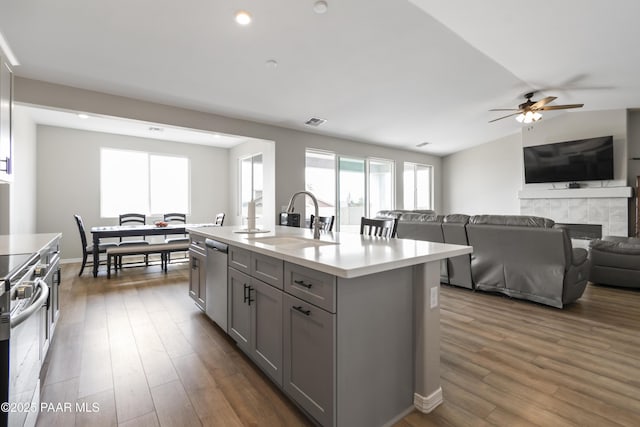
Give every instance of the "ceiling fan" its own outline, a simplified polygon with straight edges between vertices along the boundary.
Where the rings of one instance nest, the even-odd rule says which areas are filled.
[[[539,111],[548,110],[556,110],[576,108],[581,108],[585,104],[572,104],[547,106],[547,104],[558,98],[550,96],[544,98],[538,101],[532,101],[535,92],[531,92],[524,95],[526,101],[519,105],[517,109],[492,109],[488,111],[513,111],[513,113],[489,121],[489,123],[509,117],[517,115],[516,120],[522,123],[531,123],[541,119],[542,115]]]

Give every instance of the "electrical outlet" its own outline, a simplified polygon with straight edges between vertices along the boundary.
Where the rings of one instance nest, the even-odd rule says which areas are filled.
[[[430,288],[430,308],[436,308],[438,305],[438,286]]]

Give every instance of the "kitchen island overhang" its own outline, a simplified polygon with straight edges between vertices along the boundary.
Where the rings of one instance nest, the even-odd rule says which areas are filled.
[[[344,319],[347,312],[354,324],[365,329],[369,323],[354,321],[354,310],[345,308],[347,301],[353,307],[366,300],[372,310],[384,310],[385,297],[391,305],[396,290],[409,295],[399,298],[411,308],[405,311],[410,314],[410,341],[403,344],[412,353],[409,359],[413,362],[409,378],[398,371],[404,382],[412,382],[413,401],[406,405],[406,392],[401,396],[391,419],[388,412],[377,418],[368,418],[365,422],[373,425],[397,421],[411,409],[411,403],[421,412],[430,412],[442,402],[442,392],[440,386],[440,352],[439,273],[441,259],[472,253],[472,247],[404,239],[390,239],[333,232],[323,233],[320,239],[314,239],[311,230],[292,227],[275,226],[268,232],[251,234],[243,233],[239,226],[191,228],[189,232],[289,263],[336,276],[338,280],[338,319]],[[351,390],[341,377],[345,371],[339,367],[335,397],[336,415],[332,416],[333,421],[322,424],[341,425],[364,425],[365,421],[359,418],[354,407],[367,405],[371,411],[379,405],[375,398],[383,399],[374,391],[369,391],[369,397],[353,398],[354,393],[339,390]],[[336,352],[355,351],[344,329],[345,322],[338,321],[336,336]],[[375,358],[369,358],[365,352],[355,358],[367,359],[367,364],[375,364]],[[365,317],[372,313],[358,307],[355,312]],[[355,290],[363,295],[361,299],[353,296]],[[338,360],[337,365],[351,363]],[[376,368],[372,365],[369,370],[376,373]],[[406,326],[401,334],[407,334]]]

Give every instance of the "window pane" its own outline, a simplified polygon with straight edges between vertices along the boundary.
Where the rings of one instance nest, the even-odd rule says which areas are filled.
[[[241,194],[241,217],[246,219],[247,215],[247,206],[248,202],[252,199],[252,161],[251,157],[241,160],[241,166],[240,170],[241,178],[240,188]]]
[[[148,153],[124,150],[101,149],[101,217],[116,217],[120,214],[131,212],[148,214],[149,194],[149,182],[148,157]]]
[[[404,162],[403,185],[403,208],[408,210],[415,209],[415,165],[412,163],[408,163]]]
[[[383,210],[393,209],[394,204],[393,197],[393,162],[382,160],[369,160],[369,216],[373,217],[378,211]]]
[[[256,217],[261,219],[262,215],[263,205],[263,168],[262,153],[257,155],[253,156],[252,171],[253,193],[253,198],[256,204]],[[261,223],[261,221],[257,221],[257,223]]]
[[[360,223],[361,217],[365,215],[365,206],[364,202],[365,196],[365,162],[361,159],[341,158],[339,160],[339,190],[340,194],[339,205],[339,220],[340,231],[344,231],[359,232]]]
[[[171,212],[175,212],[189,214],[189,162],[187,158],[154,155],[150,155],[150,174],[151,214],[162,214]]]
[[[320,216],[335,216],[335,155],[331,153],[324,153],[307,151],[305,163],[305,189],[315,195],[318,201]],[[314,206],[310,198],[306,198],[305,207],[306,215],[309,219],[314,210]]]
[[[416,189],[417,187],[416,196],[416,209],[432,209],[432,194],[431,175],[432,169],[430,166],[416,165]]]

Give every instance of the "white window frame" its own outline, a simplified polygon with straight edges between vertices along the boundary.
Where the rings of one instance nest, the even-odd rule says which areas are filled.
[[[125,153],[125,152],[141,154],[145,155],[147,160],[147,193],[146,208],[141,212],[137,212],[148,216],[161,215],[168,212],[154,212],[151,210],[152,202],[151,198],[153,193],[151,189],[154,184],[152,181],[151,162],[152,157],[166,157],[180,159],[185,159],[187,163],[187,206],[183,213],[190,215],[191,211],[191,162],[189,157],[167,153],[149,152],[149,151],[125,149],[109,147],[100,147],[100,164],[102,169],[103,152],[108,151]],[[100,178],[100,214],[101,218],[116,218],[120,214],[109,215],[108,212],[105,216],[104,201],[102,195],[103,178],[101,169]],[[129,210],[121,213],[126,213],[134,210]]]
[[[242,165],[245,160],[251,159],[251,176],[250,180],[252,199],[255,194],[255,174],[254,159],[260,156],[262,159],[263,169],[264,167],[264,154],[261,152],[255,153],[238,158],[238,207],[238,216],[242,218],[243,214],[243,188],[242,169]],[[265,176],[262,176],[263,181]],[[264,181],[263,186],[264,188]]]
[[[334,156],[335,189],[334,193],[335,219],[334,226],[336,231],[340,231],[340,211],[339,207],[340,189],[340,172],[339,165],[342,158],[364,161],[364,178],[365,184],[364,193],[365,197],[364,204],[364,216],[370,216],[371,202],[370,192],[371,188],[370,183],[370,161],[387,162],[391,164],[391,205],[390,210],[395,209],[396,203],[396,188],[397,182],[395,174],[396,166],[394,160],[377,157],[364,157],[337,153],[332,151],[312,148],[305,148],[305,160],[307,153],[314,153]]]
[[[404,206],[405,202],[405,198],[403,195],[403,209],[415,209],[434,210],[434,169],[432,165],[423,164],[412,162],[404,162],[403,169],[403,191],[407,191],[404,185],[405,174],[408,169],[408,167],[412,169],[413,173],[413,189],[414,187],[413,196],[413,206]],[[429,186],[430,184],[429,193],[429,207],[421,207],[417,206],[418,194],[417,168],[419,167],[425,168],[429,170],[429,175],[430,179]]]

